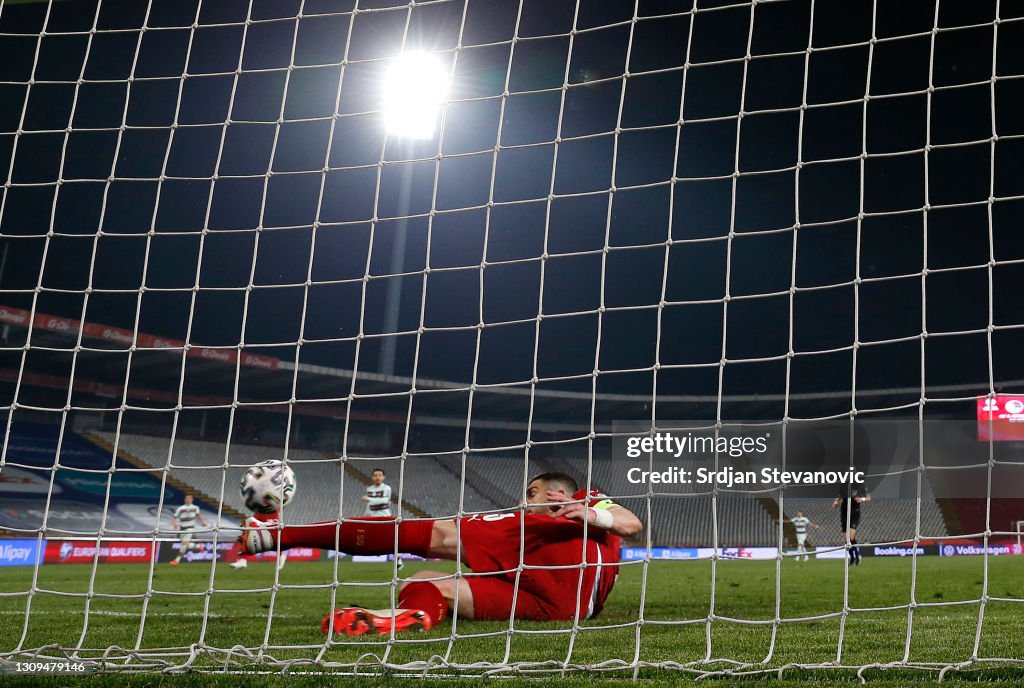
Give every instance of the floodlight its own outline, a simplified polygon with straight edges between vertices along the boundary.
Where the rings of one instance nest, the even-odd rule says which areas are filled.
[[[384,121],[388,132],[394,136],[423,139],[433,137],[441,108],[449,95],[449,73],[435,56],[424,53],[404,53],[393,60],[386,74],[384,84]]]

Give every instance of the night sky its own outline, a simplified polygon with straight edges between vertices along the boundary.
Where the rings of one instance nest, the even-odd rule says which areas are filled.
[[[926,386],[969,384],[980,394],[1024,375],[1024,3],[1002,2],[996,31],[995,2],[883,3],[856,0],[744,2],[637,2],[630,2],[465,0],[395,3],[313,0],[112,2],[69,1],[2,6],[0,13],[0,241],[7,256],[0,281],[0,304],[132,329],[144,332],[206,345],[237,346],[293,361],[302,326],[301,362],[353,369],[357,334],[381,334],[388,279],[404,280],[396,373],[411,375],[420,325],[418,376],[485,383],[525,381],[539,379],[602,372],[601,390],[650,395],[656,359],[660,394],[716,394],[724,354],[723,394],[791,392],[847,392],[859,388],[921,387],[922,331]],[[454,75],[440,135],[414,144],[386,139],[379,114],[381,73],[403,47],[437,53]],[[412,175],[404,277],[387,277],[403,176]],[[380,338],[368,337],[360,347],[359,370],[377,371]],[[1,365],[17,369],[21,341],[11,341]]]

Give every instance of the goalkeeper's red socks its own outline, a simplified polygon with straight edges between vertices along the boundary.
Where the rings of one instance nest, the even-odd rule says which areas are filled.
[[[399,609],[411,609],[424,611],[431,620],[430,627],[436,626],[444,619],[448,611],[448,604],[437,586],[428,581],[419,581],[409,583],[401,590],[397,601]]]
[[[396,528],[397,530],[397,551],[427,557],[430,549],[433,521],[403,521],[397,525],[393,517],[360,517],[351,521],[346,520],[340,524],[334,521],[300,526],[284,526],[279,532],[272,529],[279,539],[282,549],[301,546],[325,549],[333,549],[350,554],[365,555],[376,555],[396,553]]]

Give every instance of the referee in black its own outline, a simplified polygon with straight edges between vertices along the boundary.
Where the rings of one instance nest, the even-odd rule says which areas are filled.
[[[850,565],[859,565],[861,559],[859,546],[857,546],[856,533],[861,517],[861,504],[871,501],[871,496],[860,488],[853,486],[844,486],[834,500],[831,507],[840,509],[841,531],[846,533],[850,544],[849,555]]]

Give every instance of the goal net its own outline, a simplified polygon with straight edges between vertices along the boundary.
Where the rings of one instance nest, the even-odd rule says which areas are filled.
[[[0,405],[5,415],[0,472],[0,671],[307,671],[490,675],[583,671],[630,678],[670,671],[697,677],[906,669],[936,673],[1024,665],[1019,531],[1024,405],[1024,242],[1019,224],[1024,208],[1024,13],[1009,1],[731,0],[604,2],[584,0],[0,0]],[[570,615],[540,621],[521,611],[479,619],[492,600],[475,597],[478,618],[447,618],[428,631],[325,635],[319,620],[336,607],[392,608],[414,574],[463,591],[484,573],[461,548],[456,562],[404,557],[397,535],[391,555],[358,556],[318,545],[242,560],[233,545],[247,514],[237,484],[250,465],[281,458],[294,470],[298,490],[280,516],[283,526],[363,517],[378,468],[391,489],[390,511],[402,521],[521,518],[534,475],[562,472],[635,514],[644,527],[606,559],[537,564],[519,538],[516,563],[500,572],[518,600],[535,599],[537,580],[569,568],[579,575],[545,604],[576,600]],[[616,542],[592,519],[572,546]],[[615,587],[601,599],[595,570]],[[200,513],[189,530],[186,495]]]

